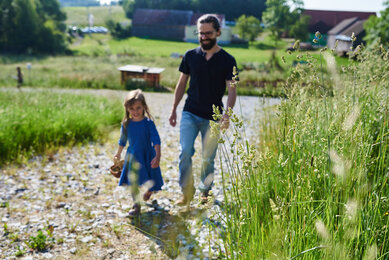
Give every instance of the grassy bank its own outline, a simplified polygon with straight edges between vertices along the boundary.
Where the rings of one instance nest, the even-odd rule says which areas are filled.
[[[228,258],[235,259],[387,259],[389,255],[389,197],[388,173],[389,161],[389,140],[388,136],[389,106],[388,52],[384,50],[377,50],[359,56],[359,62],[347,67],[336,68],[332,55],[323,52],[322,60],[314,60],[306,66],[298,66],[288,81],[289,88],[288,101],[283,102],[276,112],[268,113],[260,127],[260,135],[258,143],[249,145],[238,140],[243,130],[239,128],[239,120],[235,120],[236,135],[234,139],[222,145],[222,151],[233,150],[235,154],[227,160],[228,172],[224,173],[224,179],[233,182],[230,190],[226,183],[226,214],[224,221],[227,228],[224,238]],[[322,74],[321,62],[330,73]]]
[[[65,145],[72,145],[92,141],[98,141],[105,135],[108,126],[119,124],[122,114],[120,102],[116,99],[109,100],[105,98],[88,95],[73,94],[65,93],[57,93],[50,91],[37,91],[25,91],[21,92],[15,91],[1,91],[0,100],[0,164],[11,162],[15,162],[30,158],[32,155],[54,150],[60,146]]]

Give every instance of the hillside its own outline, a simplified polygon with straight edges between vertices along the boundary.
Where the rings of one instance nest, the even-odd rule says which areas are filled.
[[[88,26],[88,15],[93,13],[94,21],[93,26],[101,26],[105,25],[105,20],[111,19],[117,22],[131,22],[125,15],[123,8],[120,6],[93,6],[89,7],[64,7],[63,10],[67,15],[66,24],[74,26]]]

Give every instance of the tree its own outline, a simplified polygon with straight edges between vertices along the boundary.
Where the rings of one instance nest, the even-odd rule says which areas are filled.
[[[256,18],[253,16],[246,17],[246,15],[241,15],[236,21],[236,26],[241,37],[242,38],[250,41],[254,41],[255,39],[261,31],[260,21]]]
[[[291,26],[297,22],[301,14],[302,10],[303,2],[300,0],[292,0],[292,4],[296,7],[293,11],[290,11],[290,7],[288,4],[289,0],[267,0],[266,4],[267,8],[264,12],[262,17],[265,27],[269,28],[275,41],[279,40],[282,32],[290,30]]]
[[[12,26],[7,32],[7,39],[8,41],[3,44],[7,45],[11,50],[15,50],[16,52],[31,51],[36,46],[36,42],[39,34],[39,17],[35,9],[35,5],[34,1],[28,0],[13,0],[9,8],[13,8],[14,17],[9,22],[8,26]]]
[[[125,13],[127,18],[133,18],[134,10],[134,8],[135,0],[123,0],[122,3],[122,7]]]
[[[66,27],[64,23],[66,16],[60,9],[59,3],[55,0],[2,0],[0,3],[0,51],[17,52],[17,53],[30,52],[56,53],[65,51],[66,47],[65,42],[65,31]]]
[[[112,37],[116,39],[122,39],[127,38],[131,36],[131,25],[126,26],[122,25],[118,22],[115,23],[112,19],[108,19],[105,23]]]
[[[289,32],[290,36],[301,41],[305,41],[308,40],[309,36],[309,27],[308,29],[310,18],[311,18],[310,16],[302,15],[301,15],[297,22],[290,27],[290,31]]]
[[[379,17],[374,16],[370,16],[368,20],[365,22],[364,27],[366,31],[366,35],[364,39],[369,45],[373,45],[379,42],[385,44],[389,44],[389,1],[385,1],[383,6],[386,6],[385,10],[384,10],[380,12],[381,16]]]

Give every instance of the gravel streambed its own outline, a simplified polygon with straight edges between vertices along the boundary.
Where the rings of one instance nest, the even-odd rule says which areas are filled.
[[[146,93],[146,99],[154,119],[162,141],[162,151],[161,168],[165,184],[162,191],[156,194],[142,206],[142,213],[139,219],[131,220],[127,214],[132,205],[128,189],[116,187],[118,180],[111,176],[108,170],[112,163],[112,158],[117,148],[119,129],[113,131],[106,142],[102,144],[92,144],[70,148],[63,148],[51,156],[33,158],[26,166],[1,168],[0,183],[0,259],[14,259],[20,256],[26,259],[188,259],[216,258],[220,251],[224,251],[219,232],[223,231],[220,207],[223,200],[219,161],[216,162],[215,183],[209,203],[203,206],[198,203],[199,191],[196,191],[195,198],[188,209],[173,205],[181,196],[178,180],[179,125],[173,128],[169,124],[168,119],[173,101],[173,95],[164,93]],[[278,99],[251,97],[239,97],[234,110],[244,121],[247,138],[255,137],[255,131],[258,127],[257,120],[263,108],[280,103]],[[83,90],[81,92],[122,99],[126,93],[122,91],[105,91]],[[196,153],[193,160],[194,174],[198,176],[201,150],[200,137],[196,141]],[[32,250],[25,242],[33,242],[44,246],[43,250]],[[178,123],[184,101],[183,99],[178,109]],[[195,176],[196,186],[200,177]],[[74,90],[56,90],[75,92]]]

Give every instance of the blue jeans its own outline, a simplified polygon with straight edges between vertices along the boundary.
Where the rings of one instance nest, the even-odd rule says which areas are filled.
[[[183,111],[180,126],[180,144],[179,167],[179,174],[180,172],[179,182],[180,186],[183,191],[190,190],[194,190],[194,184],[192,170],[192,157],[195,153],[194,144],[199,132],[201,133],[202,141],[202,154],[201,177],[201,181],[199,185],[200,191],[207,192],[212,188],[214,176],[214,157],[215,159],[218,143],[218,137],[212,136],[211,135],[209,120],[200,117],[186,111]]]

